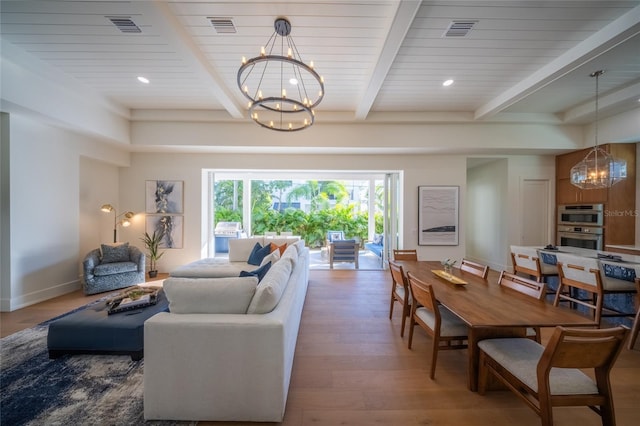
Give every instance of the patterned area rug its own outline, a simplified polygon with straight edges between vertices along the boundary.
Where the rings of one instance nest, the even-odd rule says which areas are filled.
[[[50,320],[37,326],[0,339],[0,364],[1,368],[0,387],[0,425],[7,425],[166,425],[193,425],[193,422],[145,422],[143,416],[143,361],[132,361],[128,355],[66,355],[54,360],[48,359],[47,344],[47,333]]]

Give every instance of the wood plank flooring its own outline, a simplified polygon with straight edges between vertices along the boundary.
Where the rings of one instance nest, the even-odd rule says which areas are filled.
[[[400,338],[400,308],[396,303],[392,322],[388,319],[389,307],[390,276],[388,271],[312,270],[297,345],[284,425],[306,426],[313,425],[374,425],[513,426],[536,426],[540,424],[538,417],[509,391],[492,391],[483,397],[466,389],[466,350],[440,352],[434,381],[429,379],[430,339],[420,328],[415,329],[413,350],[406,349],[407,336]],[[624,349],[612,372],[612,384],[618,426],[637,425],[640,414],[640,342],[633,351]],[[30,326],[93,300],[78,292],[11,313],[2,313],[2,336]],[[599,417],[588,408],[554,408],[555,426],[583,426],[600,425]],[[241,423],[201,422],[202,425],[237,425]],[[543,343],[551,333],[543,330]]]

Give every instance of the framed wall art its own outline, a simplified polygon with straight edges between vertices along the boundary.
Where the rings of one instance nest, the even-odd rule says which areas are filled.
[[[159,247],[169,249],[183,249],[183,215],[174,215],[148,214],[146,217],[145,230],[150,236],[154,232],[161,233],[163,236]]]
[[[151,180],[146,182],[146,213],[151,214],[183,214],[183,189],[184,181],[162,180]]]
[[[459,229],[458,222],[458,214],[459,186],[419,186],[418,191],[419,202],[418,205],[419,209],[418,214],[419,245],[459,245],[458,233]]]

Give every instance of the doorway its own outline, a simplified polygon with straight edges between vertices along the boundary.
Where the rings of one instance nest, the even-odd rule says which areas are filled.
[[[261,235],[294,231],[294,235],[301,234],[312,251],[312,269],[328,269],[328,258],[322,258],[326,231],[334,229],[318,229],[323,225],[344,221],[347,216],[352,216],[355,222],[343,225],[346,236],[361,242],[360,269],[383,269],[393,248],[401,246],[402,226],[399,214],[402,197],[401,172],[377,171],[356,172],[352,171],[293,171],[219,170],[203,170],[203,234],[202,257],[216,257],[214,226],[218,220],[230,220],[242,222],[243,236]],[[376,254],[365,248],[366,243],[375,239],[382,235],[385,242],[383,253]],[[335,209],[335,214],[316,215],[320,208]],[[289,220],[292,216],[298,221],[305,221],[305,226],[297,226]],[[323,222],[317,224],[319,215]],[[261,202],[260,208],[255,207]],[[224,191],[222,198],[220,191]]]

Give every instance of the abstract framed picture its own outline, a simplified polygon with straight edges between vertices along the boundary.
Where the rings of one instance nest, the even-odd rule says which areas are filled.
[[[145,230],[150,236],[154,232],[161,233],[163,236],[159,247],[167,249],[183,249],[183,215],[169,215],[147,214],[146,217]]]
[[[146,213],[153,214],[183,214],[183,189],[184,181],[162,180],[151,180],[146,182]]]
[[[419,245],[459,245],[458,233],[459,229],[458,222],[458,214],[459,186],[419,186],[419,207],[418,215]]]

